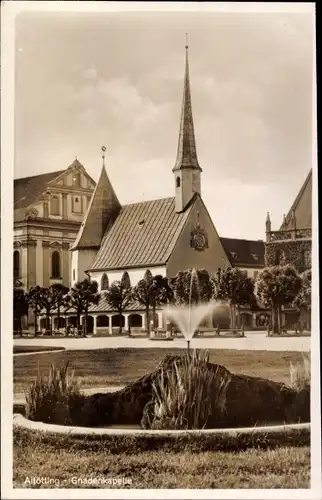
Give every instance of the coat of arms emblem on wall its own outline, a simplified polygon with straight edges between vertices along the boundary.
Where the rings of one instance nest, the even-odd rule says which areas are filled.
[[[201,226],[199,220],[199,212],[198,215],[198,221],[196,226],[191,232],[191,237],[190,241],[191,247],[198,251],[203,251],[208,248],[208,237],[206,232]]]

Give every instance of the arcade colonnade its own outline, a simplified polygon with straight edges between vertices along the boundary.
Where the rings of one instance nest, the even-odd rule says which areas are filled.
[[[112,335],[114,332],[118,331],[120,326],[126,331],[130,330],[137,331],[146,330],[146,313],[141,311],[134,312],[125,312],[120,316],[117,312],[101,313],[88,313],[88,325],[87,332],[95,335],[101,333],[107,333]],[[48,317],[51,324],[51,328],[54,330],[63,329],[65,332],[66,326],[75,327],[77,323],[77,318],[75,313],[66,315],[61,313],[58,326],[58,316],[54,314]],[[165,328],[166,324],[162,311],[156,311],[155,323],[157,328],[161,329]],[[41,315],[37,318],[38,326],[38,331],[42,331],[46,326],[46,315]],[[85,322],[85,314],[80,315],[81,326],[84,326]],[[153,322],[151,317],[151,319],[151,325]]]

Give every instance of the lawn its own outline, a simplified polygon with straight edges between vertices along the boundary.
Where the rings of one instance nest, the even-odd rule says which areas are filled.
[[[186,353],[185,349],[161,349],[155,348],[143,349],[121,348],[117,349],[109,349],[56,352],[14,357],[14,393],[21,393],[27,388],[37,375],[38,363],[41,371],[47,374],[51,363],[59,364],[69,360],[71,368],[75,370],[75,375],[79,378],[83,387],[100,387],[126,384],[153,370],[164,357],[169,354],[176,355]],[[215,363],[222,364],[233,372],[263,377],[276,381],[289,382],[289,363],[302,362],[302,353],[292,352],[222,350],[209,350],[210,360]]]
[[[49,478],[57,484],[38,486],[47,488],[79,488],[94,487],[83,482],[90,477],[101,481],[100,488],[112,487],[107,482],[116,479],[127,481],[126,488],[283,488],[310,488],[310,451],[308,447],[285,447],[268,450],[253,449],[237,452],[195,452],[184,449],[176,452],[166,451],[144,451],[131,454],[119,452],[111,453],[101,438],[94,438],[86,443],[86,438],[76,441],[67,436],[57,437],[16,428],[14,432],[14,440],[13,455],[14,459],[13,476],[14,487],[31,487],[26,478],[36,477]]]

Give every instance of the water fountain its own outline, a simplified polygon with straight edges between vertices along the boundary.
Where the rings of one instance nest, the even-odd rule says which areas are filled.
[[[189,301],[188,305],[184,304],[181,304],[173,306],[168,305],[164,312],[167,318],[174,322],[178,327],[187,342],[188,353],[190,348],[190,343],[198,327],[205,317],[211,314],[216,307],[216,303],[212,302],[206,303],[200,303],[200,295],[198,274],[196,269],[192,269],[191,273],[189,297]],[[193,293],[195,293],[196,297],[193,297]]]

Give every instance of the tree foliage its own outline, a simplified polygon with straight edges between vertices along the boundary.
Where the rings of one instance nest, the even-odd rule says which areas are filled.
[[[87,278],[82,281],[76,282],[71,289],[68,295],[68,307],[72,308],[76,311],[77,321],[77,330],[80,331],[80,317],[83,312],[85,315],[85,324],[84,335],[88,334],[87,333],[88,317],[88,310],[91,304],[98,304],[100,297],[98,293],[98,283]]]
[[[179,271],[175,277],[170,282],[174,297],[175,303],[181,305],[195,304],[209,302],[212,296],[212,287],[209,272],[205,269],[201,269],[197,270],[193,269],[189,269],[184,271]]]
[[[69,291],[69,288],[59,283],[58,283],[51,285],[51,287],[50,287],[53,300],[54,306],[57,311],[58,328],[60,328],[60,323],[61,311],[66,305],[66,297]]]
[[[14,288],[13,299],[13,312],[14,326],[14,330],[18,331],[21,336],[22,334],[22,317],[28,315],[28,305],[27,296],[22,288]]]
[[[256,285],[256,294],[259,301],[263,305],[272,309],[273,332],[280,332],[281,324],[280,315],[281,307],[291,305],[300,291],[302,286],[302,279],[294,267],[290,265],[284,266],[274,266],[266,268],[259,275]]]
[[[133,291],[130,285],[130,282],[127,275],[123,275],[123,278],[119,281],[115,281],[111,284],[109,288],[104,294],[104,296],[107,302],[112,308],[114,311],[118,312],[120,317],[119,326],[119,333],[123,332],[122,331],[122,323],[121,318],[123,313],[133,301]]]
[[[302,284],[301,288],[299,292],[295,298],[293,304],[299,311],[303,309],[308,311],[311,307],[311,284],[312,274],[311,270],[306,270],[301,274]]]
[[[146,315],[147,334],[150,335],[150,326],[149,322],[150,318],[150,310],[153,305],[152,286],[153,288],[153,278],[152,274],[150,270],[146,270],[143,280],[142,278],[133,289],[133,297],[139,304],[143,305],[145,309]]]
[[[29,304],[34,314],[35,322],[34,326],[35,330],[35,337],[37,334],[37,319],[39,315],[44,308],[44,296],[47,292],[45,291],[48,289],[38,286],[39,285],[32,287],[31,287],[27,295],[28,304]]]
[[[220,269],[211,277],[212,285],[213,299],[220,301],[228,302],[230,307],[231,319],[231,325],[234,330],[236,323],[236,307],[238,311],[240,305],[253,305],[255,301],[254,292],[254,281],[243,273],[240,269],[229,267],[225,269]]]

